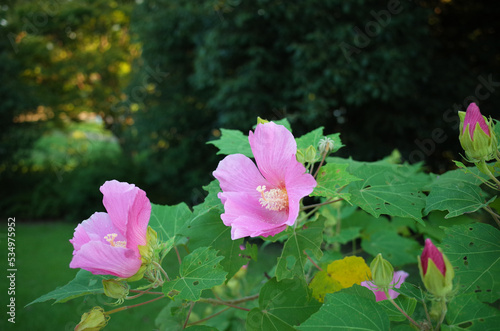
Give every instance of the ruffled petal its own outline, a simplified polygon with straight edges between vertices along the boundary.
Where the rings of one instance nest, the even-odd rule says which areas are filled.
[[[140,257],[134,250],[120,247],[116,247],[97,241],[91,241],[79,247],[81,248],[73,252],[74,256],[70,264],[70,268],[81,268],[89,271],[95,274],[102,274],[111,275],[123,278],[127,278],[133,276],[139,269],[142,262]]]
[[[262,176],[254,162],[249,158],[241,154],[233,154],[225,157],[219,164],[217,168],[213,173],[214,177],[219,181],[221,189],[225,192],[257,192],[256,189],[259,185],[268,185],[267,180]]]
[[[249,217],[245,215],[235,220],[232,224],[231,233],[231,237],[233,240],[241,238],[248,236],[255,237],[262,236],[267,237],[281,232],[286,229],[286,224],[275,224],[264,222],[258,219]]]
[[[107,211],[112,222],[126,238],[127,243],[127,247],[136,250],[138,245],[146,245],[146,240],[147,228],[150,217],[151,209],[151,204],[144,191],[132,184],[112,180],[104,183],[100,189],[103,194],[103,203]]]
[[[285,183],[288,197],[289,209],[289,217],[286,224],[290,226],[294,224],[298,216],[300,209],[300,200],[304,197],[309,195],[317,184],[313,176],[307,173],[305,173],[306,169],[300,162],[296,161],[295,156],[288,162],[288,166],[285,173]]]
[[[284,169],[288,164],[292,156],[296,154],[297,149],[295,140],[291,132],[287,130],[284,126],[271,122],[263,124],[258,124],[254,133],[250,131],[249,136],[249,142],[259,170],[266,179],[276,187],[283,187],[284,183]]]

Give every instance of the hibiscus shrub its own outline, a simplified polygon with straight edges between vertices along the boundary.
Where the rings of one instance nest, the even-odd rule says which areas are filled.
[[[500,239],[497,192],[500,188],[500,156],[496,138],[500,133],[500,124],[481,115],[477,106],[472,104],[465,114],[461,114],[460,141],[472,166],[468,167],[457,161],[458,169],[439,175],[424,172],[421,164],[402,163],[397,152],[378,162],[361,162],[334,156],[342,144],[338,134],[323,135],[323,127],[299,137],[294,137],[288,121],[269,122],[261,119],[247,137],[241,131],[223,130],[219,140],[212,142],[225,157],[213,173],[215,179],[204,188],[208,193],[204,202],[191,209],[184,203],[172,206],[152,204],[144,191],[132,184],[109,180],[101,188],[106,213],[96,213],[76,227],[72,240],[74,251],[70,268],[81,268],[73,281],[31,302],[49,301],[62,302],[84,295],[95,295],[112,306],[89,307],[74,330],[100,330],[110,323],[117,312],[159,300],[164,302],[163,310],[146,329],[171,330],[315,330],[319,329],[408,330],[495,329],[500,321],[500,314],[495,305],[500,298]],[[126,305],[128,300],[138,298],[143,302]]]

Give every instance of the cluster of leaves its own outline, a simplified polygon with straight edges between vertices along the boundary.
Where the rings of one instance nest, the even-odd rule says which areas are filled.
[[[221,222],[220,215],[225,211],[217,195],[220,190],[216,180],[203,188],[209,193],[203,202],[191,210],[184,202],[173,206],[153,205],[150,223],[163,243],[161,248],[166,257],[162,263],[170,278],[162,284],[162,292],[151,292],[169,301],[155,321],[160,330],[232,330],[245,328],[249,330],[294,330],[341,329],[410,330],[407,319],[387,301],[376,302],[370,289],[357,285],[369,272],[362,259],[370,259],[381,253],[397,269],[404,269],[411,273],[409,280],[402,285],[396,302],[406,314],[421,323],[422,330],[431,325],[426,308],[432,300],[419,281],[416,263],[424,237],[429,237],[440,244],[455,269],[454,292],[448,303],[448,312],[442,326],[442,330],[494,330],[500,321],[500,312],[492,306],[500,297],[500,281],[496,276],[500,271],[500,230],[486,222],[477,222],[464,214],[497,204],[496,196],[482,186],[484,177],[474,168],[454,170],[439,176],[423,172],[420,165],[399,164],[397,154],[377,162],[362,162],[330,156],[317,171],[317,187],[311,195],[321,202],[305,207],[294,226],[272,237],[231,240],[230,229]],[[102,280],[110,277],[96,276],[82,269],[70,283],[31,302],[51,301],[62,302],[84,295],[103,295]],[[247,137],[235,130],[223,130],[221,138],[213,143],[221,154],[243,153],[251,156]],[[318,144],[323,135],[323,127],[295,139],[299,151]],[[335,142],[335,150],[343,146],[337,133],[328,137]],[[338,272],[338,268],[350,271],[352,277]],[[279,122],[290,128],[287,120]],[[341,258],[353,254],[360,257]]]

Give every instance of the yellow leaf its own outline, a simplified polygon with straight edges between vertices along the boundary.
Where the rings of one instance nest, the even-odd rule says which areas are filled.
[[[321,302],[324,302],[324,298],[327,293],[332,293],[338,291],[342,289],[342,287],[339,282],[329,276],[327,272],[323,270],[318,272],[310,283],[309,288],[313,291],[312,296]]]

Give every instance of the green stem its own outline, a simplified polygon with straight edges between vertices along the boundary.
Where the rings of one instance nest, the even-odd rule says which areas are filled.
[[[107,316],[108,315],[121,311],[133,308],[147,304],[161,299],[165,297],[164,295],[155,298],[148,301],[133,305],[120,307],[110,311],[106,312]]]
[[[167,280],[167,281],[171,281],[170,280],[167,273],[166,272],[159,263],[158,263],[154,261],[152,263],[157,267],[158,267],[161,272],[163,273]]]
[[[398,310],[399,311],[415,326],[420,330],[421,330],[421,325],[414,320],[408,315],[407,316],[406,312],[401,309],[390,296],[387,288],[385,291],[385,294],[388,299]]]
[[[321,203],[309,205],[302,207],[301,210],[303,210],[311,208],[318,207],[329,204],[344,200],[342,198],[338,198],[340,199],[331,200]]]
[[[500,216],[494,212],[490,206],[483,207],[493,218],[499,227],[500,227]]]
[[[476,167],[482,172],[492,179],[495,183],[497,185],[496,189],[499,190],[500,190],[500,182],[491,172],[488,166],[485,161],[481,161],[477,163],[476,162]]]
[[[230,309],[232,307],[229,307],[225,308],[220,311],[198,321],[187,324],[187,326],[190,326],[202,323],[221,314],[226,311]]]
[[[444,320],[445,316],[446,316],[447,310],[446,302],[443,298],[441,301],[441,313],[440,320],[439,320],[437,325],[436,326],[435,331],[438,331],[440,327],[440,326]]]

